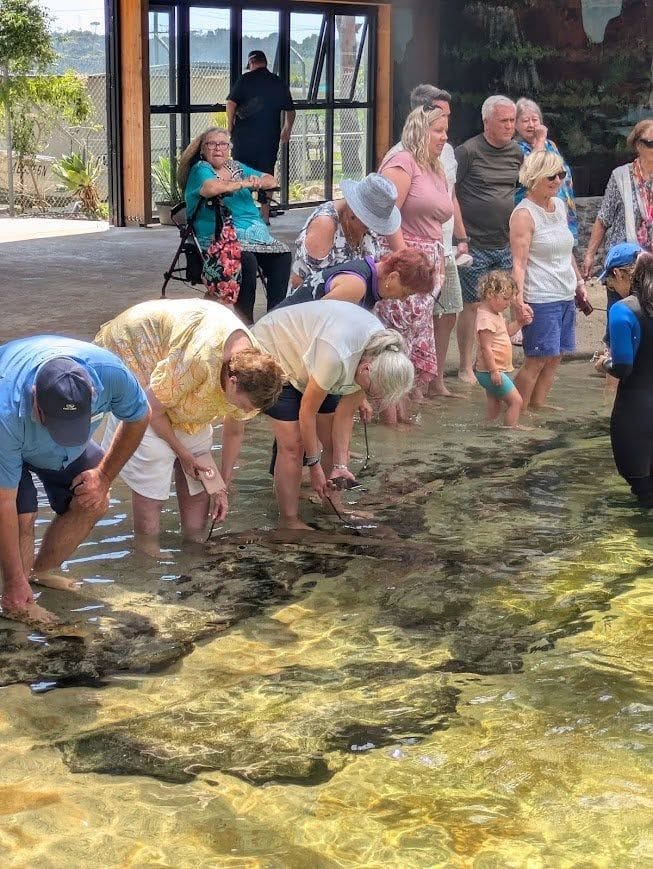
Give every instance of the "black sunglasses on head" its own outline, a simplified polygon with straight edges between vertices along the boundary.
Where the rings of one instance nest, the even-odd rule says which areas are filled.
[[[639,138],[638,141],[640,143],[645,147],[651,149],[649,148],[653,148],[653,139],[643,138]]]
[[[562,180],[566,179],[566,171],[561,171],[550,176],[546,176],[546,179],[551,182],[557,179]]]

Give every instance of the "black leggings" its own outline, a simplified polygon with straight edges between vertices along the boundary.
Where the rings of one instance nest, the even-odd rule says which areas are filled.
[[[630,394],[625,392],[620,386],[611,417],[610,432],[613,455],[618,472],[630,486],[633,493],[643,506],[653,507],[653,423],[653,394],[641,392]]]
[[[242,268],[242,282],[238,300],[234,308],[243,316],[248,323],[253,322],[253,316],[256,293],[257,271],[259,267],[265,277],[267,288],[267,311],[271,310],[285,298],[287,291],[292,259],[290,252],[276,253],[267,253],[243,251],[241,260]]]

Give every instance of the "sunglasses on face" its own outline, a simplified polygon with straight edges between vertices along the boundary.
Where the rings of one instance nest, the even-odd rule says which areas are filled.
[[[550,181],[551,182],[555,181],[557,179],[563,181],[566,177],[566,171],[560,171],[560,172],[553,174],[555,175],[546,176],[546,180]]]
[[[643,138],[641,138],[637,141],[640,143],[645,147],[649,149],[653,148],[653,139]]]

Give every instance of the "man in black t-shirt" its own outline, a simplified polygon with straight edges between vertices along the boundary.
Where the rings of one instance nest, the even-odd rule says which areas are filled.
[[[295,117],[293,100],[288,87],[278,76],[268,70],[266,55],[261,51],[253,51],[248,54],[247,71],[234,84],[227,98],[226,109],[229,130],[232,136],[233,158],[261,172],[273,174],[280,142],[288,142]],[[269,215],[269,206],[263,205],[262,215],[267,222]],[[283,128],[281,122],[282,112],[284,116]]]

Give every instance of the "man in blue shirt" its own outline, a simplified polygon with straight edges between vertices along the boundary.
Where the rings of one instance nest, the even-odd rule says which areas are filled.
[[[92,344],[58,336],[46,335],[17,340],[0,347],[0,569],[4,578],[1,602],[4,615],[32,622],[51,622],[55,618],[33,602],[30,580],[55,588],[70,588],[74,585],[53,572],[68,558],[106,510],[110,484],[138,446],[149,421],[150,412],[145,393],[134,376],[117,356]],[[37,557],[34,552],[34,527],[37,514],[37,495],[32,473],[40,479],[56,516],[45,533]],[[111,412],[122,421],[106,455],[91,437],[106,412]]]

